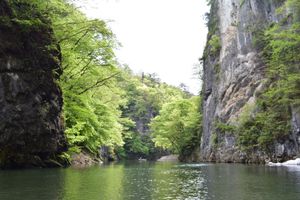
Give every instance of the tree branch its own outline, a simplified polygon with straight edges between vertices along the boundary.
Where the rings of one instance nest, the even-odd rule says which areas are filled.
[[[120,75],[120,72],[116,72],[118,73],[115,73],[111,75],[110,76],[105,78],[101,80],[98,80],[97,82],[83,90],[84,91],[79,92],[78,95],[80,95],[94,88],[99,87],[104,85],[106,81],[118,75],[119,73]]]

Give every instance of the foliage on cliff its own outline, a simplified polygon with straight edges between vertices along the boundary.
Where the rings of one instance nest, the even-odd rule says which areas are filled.
[[[279,140],[287,136],[291,130],[291,110],[300,106],[300,39],[299,35],[300,29],[300,6],[299,1],[292,0],[288,0],[278,9],[277,13],[283,16],[279,23],[271,24],[260,36],[264,60],[267,67],[266,71],[267,77],[266,89],[258,96],[257,107],[254,115],[246,114],[242,117],[241,124],[238,131],[239,135],[239,141],[241,148],[246,149],[259,148],[267,151],[272,151],[272,145],[275,140]]]
[[[215,0],[211,0],[207,1],[210,6],[211,6],[210,13],[206,13],[206,17],[208,30],[207,41],[204,51],[203,55],[202,60],[207,61],[211,59],[212,60],[216,59],[218,63],[218,56],[220,55],[221,45],[219,29],[218,24],[219,21],[217,12],[218,8],[218,2]]]

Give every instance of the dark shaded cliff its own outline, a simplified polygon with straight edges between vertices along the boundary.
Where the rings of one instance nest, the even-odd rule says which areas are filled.
[[[61,91],[55,80],[58,78],[61,72],[60,63],[61,58],[59,47],[54,39],[50,21],[43,17],[40,13],[36,11],[35,7],[23,1],[13,1],[1,0],[0,3],[0,166],[9,168],[39,166],[43,167],[56,165],[57,155],[66,149],[66,143],[63,131],[63,122],[61,117],[62,101],[62,96]]]
[[[293,158],[299,155],[300,133],[300,115],[297,90],[299,71],[299,60],[296,56],[299,52],[299,41],[296,37],[298,28],[296,26],[292,39],[276,36],[282,32],[286,33],[293,28],[293,24],[297,25],[299,21],[296,8],[297,1],[271,0],[212,0],[208,24],[209,28],[208,40],[203,59],[204,66],[203,89],[203,132],[201,144],[201,159],[207,161],[232,162],[263,162],[267,159],[281,161]],[[288,79],[289,73],[294,79],[295,84],[289,93],[282,86],[281,97],[279,92],[280,86],[284,79]],[[285,71],[288,75],[275,77],[276,63],[281,66],[279,70]],[[293,41],[293,46],[280,47],[288,41]],[[273,98],[277,104],[270,102]],[[265,100],[269,96],[269,103]],[[283,54],[288,51],[290,55]],[[292,63],[287,60],[293,59]],[[275,26],[277,30],[272,30]]]

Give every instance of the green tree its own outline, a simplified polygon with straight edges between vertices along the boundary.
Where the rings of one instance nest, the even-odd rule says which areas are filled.
[[[165,104],[157,117],[154,118],[150,124],[152,136],[156,146],[159,146],[171,150],[175,153],[184,154],[187,149],[192,149],[200,143],[201,121],[201,116],[199,110],[199,104],[200,100],[199,97],[193,97],[190,99],[181,99]]]
[[[53,0],[49,1],[37,0],[30,1],[41,10],[44,14],[50,18],[53,24],[53,28],[61,49],[62,55],[62,59],[63,73],[59,82],[63,92],[64,104],[64,114],[67,137],[71,151],[77,152],[84,149],[97,154],[100,146],[105,145],[113,148],[123,144],[122,137],[123,128],[121,122],[121,114],[119,107],[126,102],[122,97],[123,91],[118,87],[117,79],[120,74],[121,70],[118,65],[114,53],[114,48],[118,45],[113,34],[104,21],[96,19],[91,20],[79,11],[71,4],[64,0]]]
[[[161,83],[156,74],[150,74],[134,75],[132,71],[128,68],[126,66],[119,82],[125,93],[124,99],[127,99],[127,103],[121,107],[122,113],[122,117],[131,119],[136,124],[133,126],[125,126],[129,131],[124,138],[124,148],[119,148],[119,153],[124,157],[132,159],[143,157],[149,159],[155,159],[163,153],[160,148],[155,147],[155,146],[151,139],[151,135],[149,131],[149,125],[152,119],[159,114],[159,112],[164,104],[168,102],[186,97],[190,95],[176,87]]]

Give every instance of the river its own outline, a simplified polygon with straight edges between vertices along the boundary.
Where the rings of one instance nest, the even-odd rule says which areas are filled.
[[[0,199],[3,200],[163,200],[167,199],[174,200],[257,200],[300,200],[300,167],[274,167],[251,165],[227,164],[191,164],[169,163],[129,162],[98,166],[84,169],[76,169],[72,168],[64,169],[46,169],[16,170],[0,171]]]

